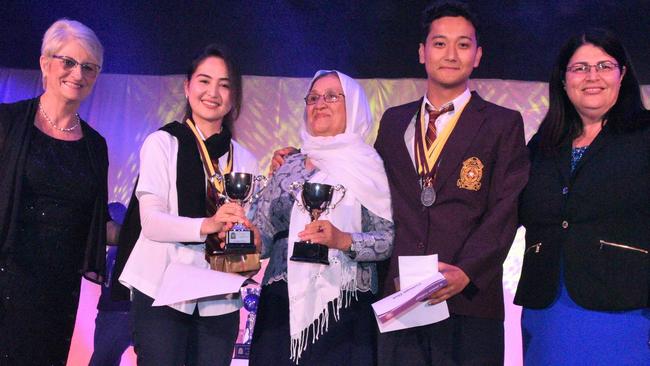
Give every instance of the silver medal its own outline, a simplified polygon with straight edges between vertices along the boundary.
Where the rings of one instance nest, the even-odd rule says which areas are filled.
[[[436,199],[436,193],[434,188],[433,185],[425,185],[421,193],[421,202],[424,206],[429,207],[433,205]]]

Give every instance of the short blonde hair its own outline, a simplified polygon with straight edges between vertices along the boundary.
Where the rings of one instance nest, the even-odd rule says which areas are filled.
[[[65,44],[71,40],[75,40],[81,43],[82,47],[94,57],[100,66],[103,64],[103,58],[104,48],[94,32],[89,28],[78,21],[62,18],[53,23],[44,34],[41,49],[41,55],[48,57],[57,53]]]

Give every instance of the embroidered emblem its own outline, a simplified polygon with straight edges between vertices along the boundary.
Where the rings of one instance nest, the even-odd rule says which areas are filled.
[[[477,191],[481,188],[481,182],[484,164],[476,157],[471,157],[464,161],[461,169],[459,178],[457,181],[457,186],[462,189]]]

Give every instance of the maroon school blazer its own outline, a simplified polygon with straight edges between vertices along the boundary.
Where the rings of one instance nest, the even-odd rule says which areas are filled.
[[[404,140],[404,133],[421,106],[421,100],[388,109],[382,117],[375,146],[384,161],[392,197],[395,238],[393,254],[380,272],[382,296],[395,292],[394,278],[398,276],[398,256],[439,254],[439,261],[460,267],[469,277],[471,281],[464,291],[448,300],[450,312],[454,314],[503,320],[502,265],[516,233],[518,197],[527,182],[530,164],[525,143],[523,119],[519,113],[485,101],[474,91],[470,100],[461,115],[441,154],[434,187],[438,195],[435,204],[427,209],[420,201],[421,189],[418,176]]]

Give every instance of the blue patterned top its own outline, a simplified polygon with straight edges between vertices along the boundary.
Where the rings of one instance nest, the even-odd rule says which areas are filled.
[[[306,155],[300,154],[295,154],[287,157],[285,162],[274,174],[269,181],[267,187],[253,205],[251,212],[253,218],[252,222],[260,231],[262,238],[262,257],[270,259],[264,275],[262,285],[267,285],[280,280],[287,281],[287,252],[288,240],[286,236],[272,240],[275,234],[289,229],[289,222],[294,201],[288,186],[295,181],[308,181],[318,170],[307,171],[305,165]],[[374,214],[362,206],[362,232],[352,234],[352,251],[356,254],[353,259],[358,264],[357,275],[357,289],[364,292],[371,291],[377,294],[378,288],[378,282],[376,262],[389,258],[392,252],[394,233],[394,227],[393,223]]]
[[[571,164],[571,172],[573,173],[577,165],[581,159],[588,148],[590,146],[585,146],[581,147],[577,147],[572,149]]]

